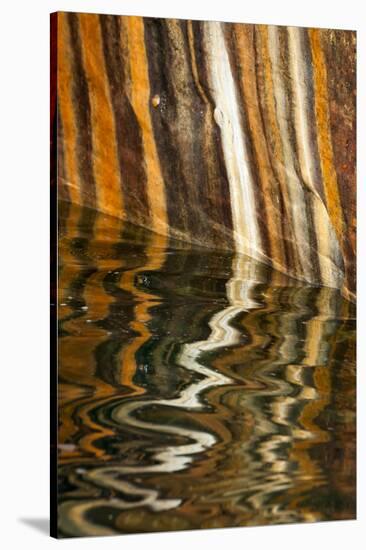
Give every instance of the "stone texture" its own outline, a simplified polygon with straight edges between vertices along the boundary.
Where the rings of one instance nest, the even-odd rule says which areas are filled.
[[[54,125],[57,138],[57,184],[60,198],[80,205],[94,208],[162,235],[195,245],[241,253],[268,264],[283,273],[312,284],[340,288],[346,297],[355,299],[355,249],[356,245],[355,168],[356,33],[351,31],[269,26],[70,13],[57,13],[52,16],[56,39],[56,56]]]

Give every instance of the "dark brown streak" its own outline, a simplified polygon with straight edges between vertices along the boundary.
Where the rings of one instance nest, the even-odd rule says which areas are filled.
[[[195,80],[192,67],[193,61],[191,54],[186,21],[181,21],[180,25],[183,37],[183,45],[187,62],[187,85],[191,89],[190,98],[191,105],[188,112],[193,130],[194,139],[192,149],[188,151],[191,168],[193,189],[197,195],[191,199],[198,200],[202,209],[196,209],[200,224],[202,237],[214,247],[222,247],[223,229],[219,195],[220,189],[217,174],[216,158],[213,149],[214,145],[210,128],[214,126],[213,118],[208,129],[206,125],[207,121],[206,115],[213,117],[207,98],[204,97]]]
[[[218,193],[217,195],[220,205],[222,214],[221,221],[230,236],[227,237],[228,247],[234,248],[232,233],[233,226],[230,195],[230,189],[226,167],[225,163],[220,130],[214,119],[215,102],[210,91],[205,54],[203,47],[202,28],[203,23],[195,20],[192,24],[194,40],[195,58],[196,56],[199,80],[200,84],[210,106],[210,111],[213,123],[212,128],[213,135],[212,138],[215,151],[217,170]]]
[[[309,100],[306,106],[311,122],[308,126],[310,135],[310,142],[313,162],[315,166],[315,178],[314,185],[325,205],[325,200],[324,189],[322,183],[322,176],[317,138],[317,130],[315,108],[315,95],[314,86],[313,69],[309,36],[305,30],[302,30],[301,35],[302,48],[304,56],[306,71],[307,94]]]
[[[176,123],[177,113],[175,92],[170,78],[171,70],[171,51],[168,34],[163,20],[152,18],[144,18],[144,33],[148,62],[148,69],[151,92],[160,96],[160,104],[158,108],[150,107],[153,130],[162,171],[165,184],[167,209],[169,225],[172,229],[184,232],[189,232],[190,222],[192,218],[189,199],[189,186],[184,174],[183,160],[180,153],[180,149],[176,136]]]
[[[125,210],[129,219],[136,223],[149,224],[149,211],[147,193],[147,179],[145,169],[144,154],[141,130],[136,116],[127,95],[125,74],[126,68],[126,61],[123,57],[121,47],[121,40],[127,40],[120,22],[121,18],[107,15],[99,15],[103,46],[103,50],[115,123],[117,148]]]
[[[78,170],[81,183],[83,202],[88,207],[96,207],[96,184],[93,171],[93,158],[92,135],[91,111],[88,85],[82,59],[82,46],[80,38],[78,16],[74,13],[67,13],[67,20],[70,32],[70,43],[73,54],[72,56],[73,76],[74,76],[72,89],[73,97],[73,106],[75,114],[77,131],[77,137],[76,141]]]

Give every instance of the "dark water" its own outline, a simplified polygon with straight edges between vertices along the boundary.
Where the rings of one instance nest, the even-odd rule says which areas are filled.
[[[355,518],[355,308],[335,290],[304,285],[251,260],[228,253],[190,249],[108,217],[60,204],[59,273],[59,521],[60,537],[318,521]]]

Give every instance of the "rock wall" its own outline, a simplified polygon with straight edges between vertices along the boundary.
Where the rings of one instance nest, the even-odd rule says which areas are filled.
[[[356,197],[355,167],[356,33],[349,31],[70,13],[58,13],[51,16],[52,32],[55,48],[51,96],[54,100],[53,128],[57,143],[57,186],[59,199],[99,210],[155,232],[196,246],[235,251],[259,260],[292,277],[318,285],[341,288],[347,298],[355,298]]]

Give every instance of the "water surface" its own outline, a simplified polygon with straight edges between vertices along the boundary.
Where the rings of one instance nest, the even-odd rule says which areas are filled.
[[[59,326],[59,534],[64,537],[349,519],[355,517],[355,308],[335,289],[311,286],[287,277],[251,259],[228,252],[193,248],[89,210],[60,203],[58,304]]]

